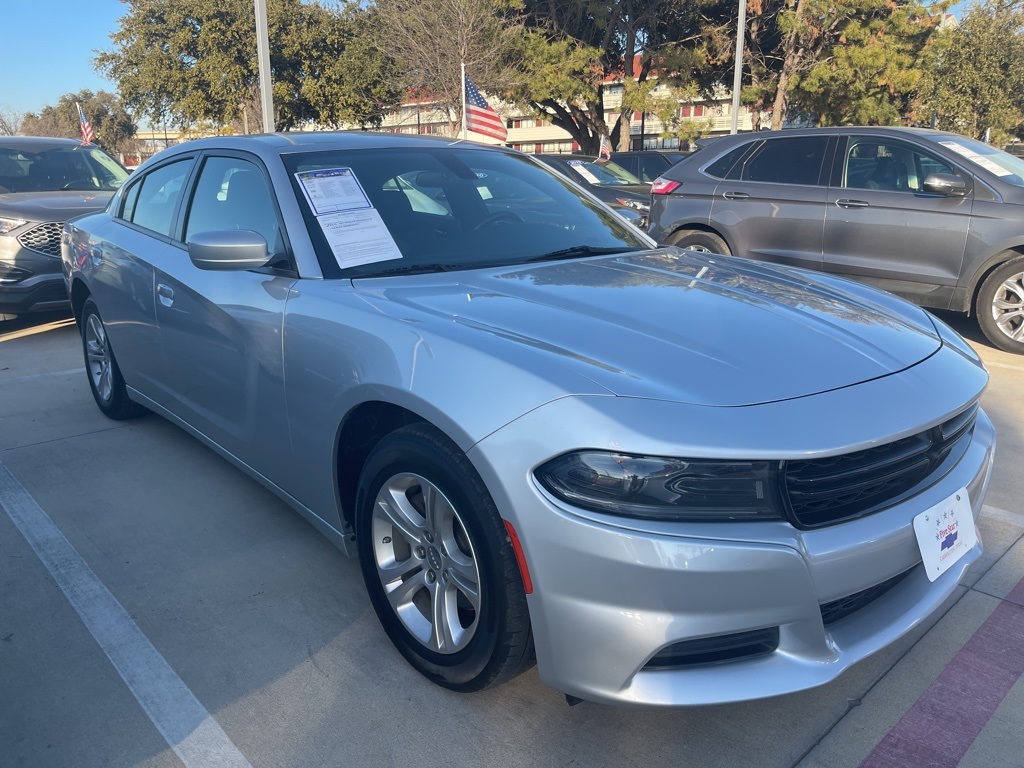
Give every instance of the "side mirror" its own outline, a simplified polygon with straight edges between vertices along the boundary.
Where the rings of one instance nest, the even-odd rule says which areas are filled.
[[[967,195],[968,191],[967,184],[959,177],[953,174],[943,173],[935,173],[927,175],[923,183],[923,190],[928,193],[952,197],[963,197]]]
[[[192,235],[188,243],[189,258],[197,268],[212,271],[250,270],[266,266],[270,260],[267,243],[262,236],[252,230],[213,230]]]

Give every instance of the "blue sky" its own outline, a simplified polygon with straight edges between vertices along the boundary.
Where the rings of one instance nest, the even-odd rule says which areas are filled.
[[[107,49],[112,45],[108,36],[118,28],[118,21],[126,12],[127,6],[118,0],[6,0],[2,15],[5,33],[0,50],[0,73],[3,77],[0,89],[0,108],[10,108],[17,112],[38,111],[47,105],[55,105],[61,95],[83,89],[116,91],[115,86],[95,73],[92,62],[96,50]],[[961,2],[953,8],[958,17],[969,3]]]
[[[127,7],[118,0],[6,0],[2,14],[4,31],[3,43],[0,47],[0,72],[3,76],[0,88],[0,108],[7,107],[19,112],[34,111],[56,103],[61,95],[83,89],[116,91],[115,85],[95,74],[92,62],[95,50],[110,48],[109,35],[118,28],[118,20],[125,14]]]

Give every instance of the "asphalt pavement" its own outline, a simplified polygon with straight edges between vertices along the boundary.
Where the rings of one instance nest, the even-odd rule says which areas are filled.
[[[637,766],[887,768],[1024,766],[1024,488],[1018,469],[1024,434],[1024,359],[989,348],[969,319],[944,316],[978,348],[992,375],[983,403],[996,425],[999,443],[995,472],[979,525],[986,552],[961,589],[929,623],[828,685],[812,691],[750,703],[678,710],[623,709],[585,703],[570,708],[561,694],[541,685],[534,670],[491,692],[461,696],[434,686],[409,667],[386,639],[365,596],[356,562],[345,558],[294,511],[194,439],[155,415],[124,423],[105,419],[91,401],[76,329],[68,318],[49,314],[0,324],[0,766],[197,766]]]

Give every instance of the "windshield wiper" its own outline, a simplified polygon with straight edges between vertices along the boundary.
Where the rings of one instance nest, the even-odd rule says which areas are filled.
[[[604,247],[585,245],[579,245],[553,251],[526,259],[525,262],[534,262],[550,260],[555,260],[577,256],[605,255],[632,252],[641,250],[636,248],[618,246],[610,247]]]
[[[402,274],[414,274],[451,271],[460,268],[456,265],[439,263],[432,263],[428,264],[410,264],[353,276],[354,279]]]

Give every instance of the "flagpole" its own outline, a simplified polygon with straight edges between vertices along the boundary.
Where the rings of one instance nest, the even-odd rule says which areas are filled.
[[[465,64],[463,60],[461,63],[461,84],[462,106],[462,139],[467,140],[468,136],[466,116],[467,115],[466,102],[466,79]]]

